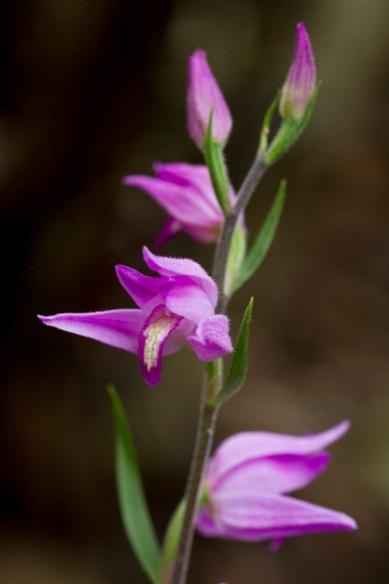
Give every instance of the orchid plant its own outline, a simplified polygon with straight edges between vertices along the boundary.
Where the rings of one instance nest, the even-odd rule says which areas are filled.
[[[216,243],[212,277],[193,259],[165,257],[143,248],[144,262],[153,275],[145,275],[128,266],[116,265],[117,279],[138,307],[83,313],[65,313],[39,317],[45,325],[90,338],[137,355],[144,381],[151,386],[157,385],[162,374],[162,359],[188,345],[205,366],[197,434],[186,490],[167,528],[163,544],[158,542],[144,495],[135,449],[122,403],[115,389],[110,389],[117,434],[116,461],[119,502],[126,534],[143,569],[153,584],[186,584],[195,528],[204,536],[255,542],[269,539],[273,548],[289,537],[316,532],[354,530],[356,521],[343,513],[290,497],[288,493],[305,486],[326,469],[329,459],[326,447],[341,438],[348,429],[347,421],[321,433],[298,437],[257,431],[236,434],[222,443],[211,457],[214,430],[221,406],[242,388],[247,372],[248,337],[254,300],[249,300],[235,344],[231,341],[227,309],[234,292],[250,279],[262,263],[274,238],[284,206],[286,183],[282,181],[270,210],[248,252],[244,212],[264,173],[296,143],[309,122],[317,95],[316,67],[309,37],[303,22],[297,26],[295,53],[284,84],[265,114],[253,163],[239,190],[235,192],[230,182],[223,152],[232,128],[230,111],[203,51],[197,51],[190,56],[187,113],[189,135],[204,155],[204,165],[184,163],[154,163],[155,176],[131,175],[122,179],[125,185],[141,189],[166,210],[168,217],[156,241],[158,247],[182,230],[204,245]],[[281,118],[277,129],[273,130],[273,120],[277,107]],[[232,352],[228,372],[224,374],[226,359]]]

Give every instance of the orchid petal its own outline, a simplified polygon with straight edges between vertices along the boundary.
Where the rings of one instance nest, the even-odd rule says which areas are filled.
[[[314,56],[309,36],[304,24],[301,22],[296,25],[296,38],[295,49],[292,62],[288,72],[287,77],[281,91],[279,110],[282,117],[295,119],[297,120],[301,119],[315,90],[316,84],[316,69]]]
[[[182,284],[179,279],[176,284],[170,289],[166,296],[166,306],[170,311],[191,321],[197,324],[203,319],[209,317],[214,314],[214,309],[207,294],[200,287],[195,284],[188,282],[183,279]]]
[[[321,452],[311,455],[279,455],[258,460],[250,460],[232,469],[213,482],[209,482],[209,487],[212,492],[218,492],[222,489],[224,493],[238,491],[244,489],[254,494],[258,492],[258,487],[262,492],[277,493],[282,494],[302,488],[308,484],[326,469],[330,459],[329,453]]]
[[[232,125],[232,120],[231,115],[222,93],[216,81],[208,64],[205,51],[197,50],[191,56],[189,60],[189,82],[187,98],[187,106],[188,128],[190,136],[201,150],[203,146],[210,117],[212,113],[212,137],[215,142],[223,144],[227,141]]]
[[[159,234],[158,235],[155,240],[155,244],[158,248],[163,245],[168,241],[174,237],[183,230],[183,225],[173,217],[169,217],[164,223]]]
[[[189,336],[188,339],[198,358],[202,361],[211,361],[228,353],[232,352],[233,349],[229,333],[229,321],[227,317],[223,315],[215,315],[201,321],[196,329],[195,333]]]
[[[248,494],[243,491],[221,497],[213,501],[213,516],[208,508],[201,512],[197,521],[197,526],[202,535],[247,541],[260,541],[266,539],[275,539],[317,532],[356,530],[356,522],[346,514],[281,495],[260,492],[255,495]]]
[[[179,222],[190,225],[203,225],[209,228],[217,226],[221,222],[220,214],[209,203],[205,198],[199,197],[196,189],[192,187],[182,187],[157,178],[140,175],[131,175],[123,178],[123,183],[128,186],[137,187],[156,200],[172,217],[176,218]]]
[[[216,284],[199,264],[193,260],[158,256],[154,254],[145,246],[143,249],[143,257],[148,267],[152,270],[158,272],[161,276],[170,277],[184,276],[190,278],[202,288],[208,296],[213,306],[216,306],[218,292]]]
[[[123,265],[117,265],[115,268],[118,279],[122,286],[138,306],[142,306],[148,302],[154,297],[158,295],[164,284],[163,278],[147,276],[130,267]]]
[[[151,313],[146,321],[142,330],[139,336],[139,346],[138,355],[141,363],[142,373],[145,380],[150,386],[155,386],[160,379],[162,368],[162,358],[164,347],[169,338],[173,332],[179,325],[182,320],[182,318],[167,313],[163,305],[158,305]]]
[[[227,439],[217,450],[212,459],[209,470],[209,477],[221,477],[235,467],[239,466],[244,461],[254,460],[277,455],[309,455],[320,451],[341,438],[347,431],[350,425],[348,421],[344,421],[322,433],[300,436],[295,436],[265,432],[245,432],[239,433]]]
[[[144,316],[140,310],[136,309],[119,309],[96,312],[80,313],[64,313],[48,316],[37,315],[44,324],[64,331],[73,333],[99,341],[105,344],[131,352],[137,352],[138,348],[138,336],[144,321]]]
[[[192,202],[197,204],[198,198],[201,198],[205,204],[209,206],[213,213],[222,220],[223,216],[216,197],[213,188],[208,168],[204,165],[197,165],[185,163],[162,163],[158,162],[153,164],[153,168],[158,178],[169,183],[185,188],[195,188],[197,192],[196,195],[196,201]]]

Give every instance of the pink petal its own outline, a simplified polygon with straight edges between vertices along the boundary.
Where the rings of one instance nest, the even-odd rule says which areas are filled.
[[[198,50],[192,54],[189,60],[189,81],[187,99],[187,110],[188,130],[191,137],[201,150],[203,147],[205,138],[211,113],[212,111],[212,136],[215,141],[223,145],[227,141],[232,125],[232,120],[230,112],[219,87],[214,77],[208,64],[205,51]]]
[[[221,222],[220,212],[214,209],[204,197],[199,197],[197,189],[191,186],[185,188],[157,178],[140,175],[129,175],[122,180],[125,185],[137,187],[154,198],[169,214],[180,222],[184,224],[213,228]]]
[[[233,349],[229,333],[229,321],[227,317],[223,315],[214,315],[200,322],[194,333],[188,339],[198,358],[202,361],[211,361],[232,352]]]
[[[202,199],[202,202],[208,206],[216,218],[222,221],[223,215],[214,192],[208,169],[205,165],[199,165],[184,163],[162,163],[158,162],[153,165],[154,170],[158,178],[167,182],[172,183],[183,188],[195,188],[197,193],[197,197]]]
[[[198,284],[205,292],[208,296],[213,306],[216,306],[218,291],[215,283],[200,265],[192,260],[188,259],[175,258],[158,256],[154,254],[145,246],[143,249],[143,257],[148,267],[152,270],[157,272],[161,275],[167,277],[186,276]]]
[[[141,364],[142,373],[145,380],[150,386],[155,386],[160,379],[162,368],[162,357],[165,345],[174,331],[180,324],[182,318],[167,313],[163,305],[159,305],[153,310],[144,324],[143,328],[139,336],[139,347],[138,354]]]
[[[235,467],[214,481],[208,481],[210,490],[214,493],[223,492],[223,494],[238,491],[243,489],[254,494],[260,489],[261,492],[278,493],[285,493],[302,488],[308,484],[326,469],[330,458],[328,452],[322,452],[311,455],[281,455],[249,461]]]
[[[304,23],[298,23],[296,27],[296,40],[293,60],[288,72],[287,77],[282,89],[279,107],[281,116],[286,118],[291,117],[295,119],[300,119],[303,115],[310,99],[315,91],[316,83],[316,70],[315,61],[309,36]]]
[[[163,278],[153,277],[147,276],[130,267],[123,265],[117,265],[115,267],[118,280],[126,291],[138,306],[142,306],[150,301],[154,297],[158,295],[165,282]]]
[[[197,519],[197,527],[203,535],[245,541],[257,541],[296,536],[318,532],[343,531],[353,530],[357,528],[355,521],[346,514],[281,495],[260,492],[255,495],[248,496],[245,492],[241,492],[214,500],[214,516],[211,515],[209,508],[204,510]]]
[[[221,224],[224,218],[215,194],[208,169],[205,165],[198,165],[183,163],[162,163],[158,162],[153,165],[154,170],[157,176],[163,180],[174,183],[181,186],[191,186],[197,189],[198,196],[205,200]],[[236,200],[236,195],[231,183],[229,187],[229,192],[231,204],[234,204]]]
[[[37,315],[44,324],[55,328],[99,341],[105,344],[131,352],[137,352],[138,348],[138,336],[144,321],[144,316],[140,310],[136,309],[120,309],[97,312],[81,313],[65,313],[48,316]]]
[[[217,450],[212,459],[209,469],[209,480],[218,480],[233,468],[249,461],[277,455],[307,455],[319,452],[342,437],[348,431],[350,424],[347,420],[321,433],[301,436],[295,436],[265,432],[245,432],[239,433],[225,440]]]
[[[169,217],[164,223],[160,232],[155,240],[155,246],[160,247],[168,241],[174,237],[183,230],[183,225],[178,221],[175,218]]]
[[[195,284],[189,283],[184,280],[181,284],[179,280],[169,291],[166,297],[166,306],[170,311],[191,321],[197,324],[203,319],[214,314],[214,308],[205,292],[200,287]]]

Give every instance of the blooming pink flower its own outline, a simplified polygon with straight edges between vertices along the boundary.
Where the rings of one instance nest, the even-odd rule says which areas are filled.
[[[148,267],[160,275],[156,277],[144,275],[132,268],[122,265],[116,266],[117,277],[125,290],[132,298],[139,308],[135,309],[121,309],[84,313],[67,313],[39,317],[44,324],[69,332],[84,336],[130,352],[137,353],[145,381],[154,387],[160,379],[162,366],[162,356],[174,353],[187,343],[193,348],[199,360],[210,361],[232,351],[232,347],[229,332],[229,321],[225,315],[214,315],[217,298],[217,286],[200,265],[191,260],[157,256],[144,247],[143,256]]]
[[[211,243],[217,240],[223,220],[223,214],[215,195],[208,170],[205,165],[197,165],[182,163],[155,163],[153,167],[157,177],[151,177],[143,175],[131,175],[124,177],[123,181],[125,185],[137,187],[148,194],[167,211],[170,216],[164,225],[157,239],[157,244],[161,245],[173,236],[182,230],[186,231],[192,237],[203,243]],[[232,204],[235,199],[235,193],[230,186],[230,196]]]
[[[232,125],[232,120],[230,112],[219,87],[214,77],[207,61],[207,57],[205,51],[201,50],[197,50],[189,57],[189,81],[187,97],[187,112],[188,130],[191,137],[200,149],[203,149],[204,144],[211,114],[212,114],[212,135],[213,141],[223,146],[226,142],[229,136]]]
[[[316,84],[316,70],[314,57],[310,40],[306,29],[304,23],[298,23],[296,27],[296,42],[294,56],[286,79],[282,89],[280,101],[280,115],[285,118],[290,118],[298,120],[302,117],[311,98],[315,90]]]
[[[197,528],[202,534],[207,536],[248,541],[258,541],[266,539],[279,540],[283,538],[316,532],[351,530],[356,528],[356,522],[345,514],[299,500],[285,495],[290,492],[303,487],[308,484],[325,469],[329,461],[329,454],[323,449],[341,437],[349,429],[349,423],[345,421],[322,433],[298,437],[264,432],[247,432],[237,434],[228,439],[218,448],[209,465],[205,480],[205,486],[209,496],[209,505],[200,511],[197,521]]]

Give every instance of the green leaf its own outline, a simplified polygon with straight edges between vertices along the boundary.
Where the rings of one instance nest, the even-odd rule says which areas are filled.
[[[170,571],[176,555],[181,534],[182,526],[186,508],[186,501],[182,500],[176,509],[170,521],[164,538],[162,558],[162,575],[161,579],[162,583],[169,582],[170,576]]]
[[[267,148],[272,119],[280,99],[281,92],[279,91],[276,96],[271,103],[267,110],[264,118],[262,127],[260,135],[259,152],[260,155],[264,154]]]
[[[241,267],[245,257],[246,251],[246,242],[247,244],[246,230],[238,223],[234,231],[229,252],[224,284],[224,294],[228,297],[230,297],[235,288],[235,283],[240,273]]]
[[[128,425],[124,408],[116,389],[111,384],[107,389],[111,399],[116,431],[116,474],[119,502],[122,519],[127,536],[140,564],[152,582],[158,584],[160,579],[160,553],[159,546],[150,517],[143,489],[133,441]]]
[[[316,102],[319,86],[318,84],[315,91],[310,100],[303,116],[300,120],[287,119],[283,121],[279,129],[266,152],[265,157],[265,161],[268,166],[272,165],[288,152],[301,136],[306,128],[312,115]]]
[[[247,372],[248,348],[248,337],[253,308],[254,298],[251,298],[247,306],[243,316],[237,341],[233,355],[231,364],[226,381],[223,388],[217,397],[217,404],[219,405],[231,397],[239,391],[244,384]]]
[[[241,287],[255,272],[260,266],[264,260],[269,250],[275,235],[281,216],[284,206],[286,195],[286,180],[281,181],[281,182],[271,208],[262,225],[254,242],[243,263],[238,277],[235,282],[234,291]]]
[[[175,560],[180,540],[183,523],[186,510],[186,501],[184,498],[177,507],[171,518],[166,531],[164,539],[162,557],[161,583],[166,584],[170,582],[171,573],[171,569]],[[210,497],[206,485],[203,483],[200,488],[200,492],[199,492],[197,512],[210,504]]]
[[[229,192],[229,184],[226,167],[224,160],[223,149],[221,145],[213,141],[212,136],[212,114],[211,112],[204,147],[204,156],[206,164],[209,170],[213,187],[217,198],[223,212],[227,213],[230,207]]]

